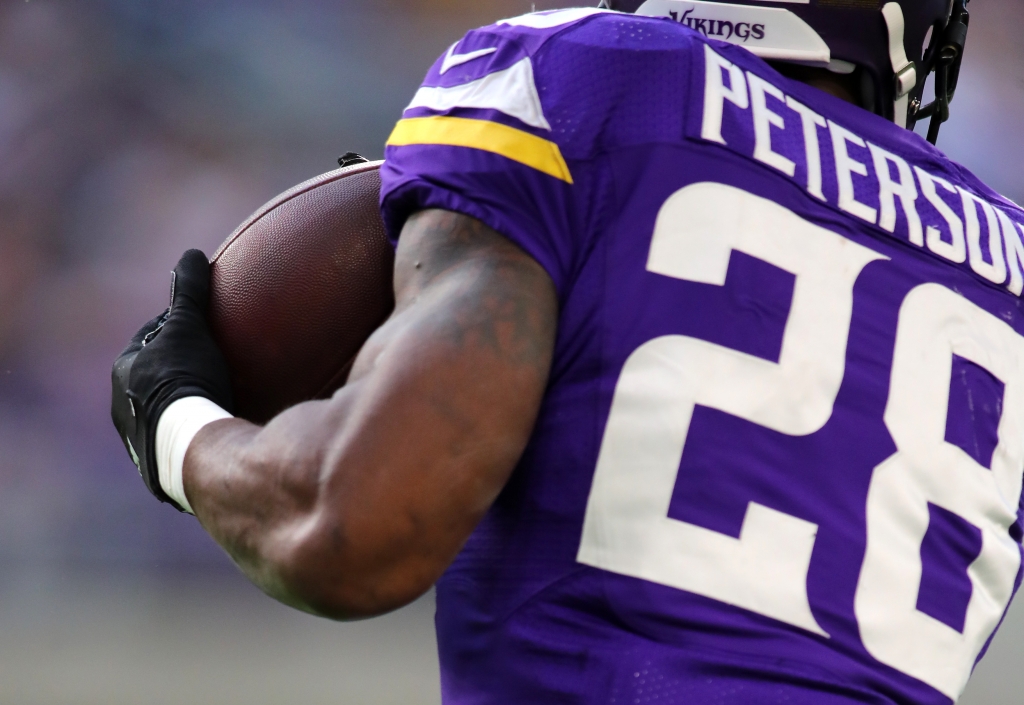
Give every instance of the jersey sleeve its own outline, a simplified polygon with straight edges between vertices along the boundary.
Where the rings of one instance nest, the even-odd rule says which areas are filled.
[[[433,208],[447,209],[476,218],[517,244],[545,268],[561,295],[569,282],[582,244],[579,237],[587,228],[580,222],[593,178],[586,153],[568,154],[545,109],[559,89],[556,81],[547,83],[543,97],[536,53],[559,27],[537,29],[505,24],[474,31],[452,47],[433,66],[387,142],[385,163],[381,169],[383,218],[390,238],[396,243],[406,219],[416,211]]]

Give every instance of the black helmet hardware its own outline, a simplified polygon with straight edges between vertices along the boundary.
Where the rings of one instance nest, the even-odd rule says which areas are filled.
[[[935,53],[935,101],[917,110],[915,118],[919,120],[931,117],[927,140],[933,144],[937,142],[941,126],[950,118],[949,106],[953,99],[958,83],[965,47],[970,17],[967,5],[970,0],[954,0],[952,15],[944,31],[936,38],[937,46]]]

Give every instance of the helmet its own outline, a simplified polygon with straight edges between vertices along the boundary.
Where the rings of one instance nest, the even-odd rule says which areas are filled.
[[[835,73],[850,74],[859,71],[865,89],[865,108],[912,130],[919,120],[931,117],[928,139],[935,144],[942,123],[949,119],[949,106],[956,89],[969,22],[966,0],[757,0],[756,4],[727,3],[716,0],[602,0],[602,7],[641,15],[671,18],[713,38],[740,45],[764,59],[826,67]],[[922,108],[922,98],[927,78],[934,72],[936,101]]]

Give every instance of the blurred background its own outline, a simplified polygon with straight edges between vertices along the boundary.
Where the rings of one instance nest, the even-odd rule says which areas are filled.
[[[525,12],[581,3],[514,0],[244,0],[0,0],[0,702],[32,705],[148,703],[357,703],[427,705],[439,702],[430,597],[383,619],[356,624],[332,624],[289,611],[251,588],[193,520],[152,502],[108,421],[110,364],[135,329],[165,306],[170,269],[184,248],[196,246],[210,252],[256,207],[293,184],[334,167],[335,156],[350,150],[379,159],[386,137],[432,61],[469,28]],[[976,5],[962,84],[940,146],[1008,197],[1024,203],[1024,47],[1017,37],[1022,0],[989,0]],[[1024,605],[1011,612],[962,703],[1019,703],[1024,684]]]

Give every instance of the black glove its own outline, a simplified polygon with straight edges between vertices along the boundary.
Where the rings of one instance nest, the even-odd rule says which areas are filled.
[[[172,273],[171,306],[164,314],[146,324],[132,339],[129,345],[114,363],[112,374],[112,419],[119,434],[150,492],[160,500],[181,509],[161,488],[156,462],[156,429],[161,415],[173,401],[190,396],[206,397],[230,413],[233,409],[232,391],[226,361],[210,333],[206,318],[209,295],[209,261],[200,250],[189,250],[182,257]]]

